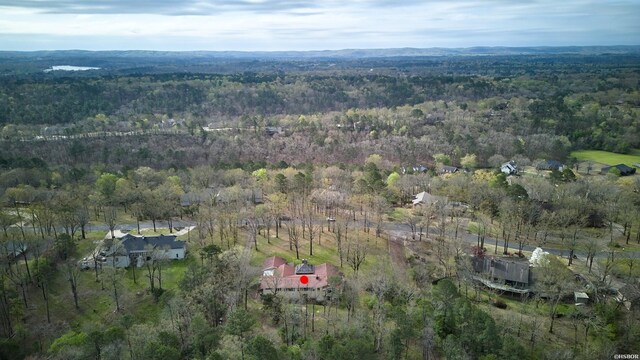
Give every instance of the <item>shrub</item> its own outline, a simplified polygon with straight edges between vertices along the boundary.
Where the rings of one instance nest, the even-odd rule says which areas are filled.
[[[493,302],[493,306],[494,306],[501,309],[507,309],[508,306],[507,305],[505,302],[499,299]]]

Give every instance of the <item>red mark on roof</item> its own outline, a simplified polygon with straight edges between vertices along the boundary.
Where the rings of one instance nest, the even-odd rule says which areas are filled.
[[[307,284],[309,280],[307,276],[305,275],[304,275],[300,277],[300,282],[305,285]]]

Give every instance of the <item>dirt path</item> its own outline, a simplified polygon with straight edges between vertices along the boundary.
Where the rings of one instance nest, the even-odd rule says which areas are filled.
[[[408,266],[406,261],[405,252],[404,240],[401,236],[397,236],[397,234],[391,233],[389,235],[389,249],[391,258],[394,264],[395,265],[405,271],[407,270]]]

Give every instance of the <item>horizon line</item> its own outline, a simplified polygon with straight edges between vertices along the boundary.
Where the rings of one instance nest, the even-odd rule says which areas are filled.
[[[504,46],[484,45],[480,45],[464,47],[445,47],[441,46],[431,47],[414,47],[408,46],[404,47],[354,48],[324,49],[290,50],[207,50],[203,49],[181,50],[137,49],[112,49],[94,50],[79,48],[57,49],[14,50],[6,50],[0,49],[0,52],[27,53],[32,52],[89,52],[93,53],[104,52],[158,52],[181,53],[197,52],[206,53],[300,53],[323,52],[360,51],[378,51],[401,50],[461,50],[484,49],[551,49],[574,48],[636,48],[640,47],[640,43],[633,45],[626,44],[612,45],[530,45]]]

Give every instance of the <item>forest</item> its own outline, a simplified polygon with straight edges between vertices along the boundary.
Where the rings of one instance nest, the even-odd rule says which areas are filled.
[[[593,359],[640,353],[640,174],[640,59],[635,49],[591,49],[585,53],[565,53],[424,55],[408,49],[408,56],[393,57],[337,53],[299,55],[104,53],[0,53],[0,264],[0,359]],[[336,275],[327,278],[322,297],[265,291],[266,263],[275,256],[293,265],[336,266]],[[126,238],[171,237],[187,251],[173,260],[160,255],[168,249],[145,247],[146,260],[126,253],[127,267],[115,266]],[[482,273],[477,263],[487,260],[523,264],[529,277],[524,284]],[[101,68],[74,72],[42,70],[66,64]],[[581,292],[589,296],[586,305],[577,305]],[[632,171],[614,167],[623,161]]]

